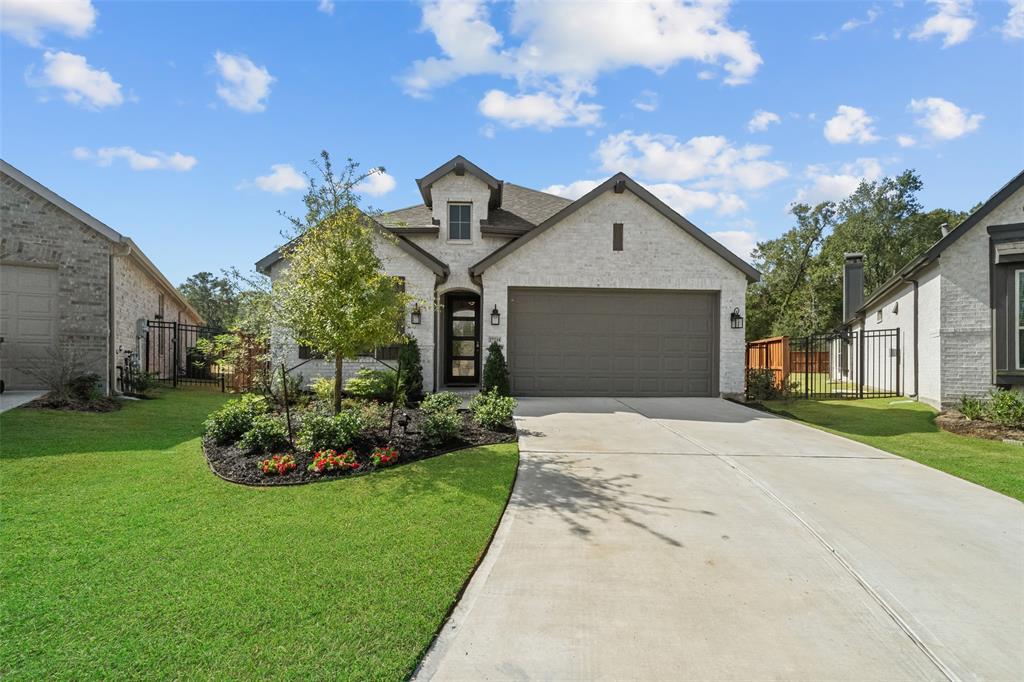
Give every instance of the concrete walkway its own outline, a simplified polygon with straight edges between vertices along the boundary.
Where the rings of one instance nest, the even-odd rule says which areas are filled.
[[[916,463],[789,421],[714,399],[523,399],[519,411],[521,465],[513,496],[491,548],[417,675],[420,680],[676,680],[683,679],[923,680],[1024,679],[1024,504]]]
[[[6,391],[0,395],[0,413],[13,409],[45,395],[47,391],[39,390],[16,390],[12,391]]]

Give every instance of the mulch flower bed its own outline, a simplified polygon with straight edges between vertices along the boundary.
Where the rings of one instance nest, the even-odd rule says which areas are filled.
[[[985,439],[1003,441],[1007,440],[1024,442],[1024,431],[1005,426],[981,419],[968,419],[956,410],[948,410],[936,416],[935,423],[943,430],[960,435],[970,436]]]
[[[119,400],[107,397],[100,398],[93,400],[83,400],[76,398],[70,398],[66,400],[51,399],[48,395],[31,401],[23,405],[22,408],[33,409],[49,409],[67,411],[105,413],[120,410],[122,405]]]
[[[209,439],[204,439],[203,448],[210,466],[215,474],[226,480],[241,484],[258,486],[294,485],[353,476],[375,470],[370,461],[370,455],[374,448],[390,445],[399,453],[398,465],[432,457],[462,448],[516,441],[515,425],[511,422],[496,430],[486,429],[475,422],[468,411],[460,411],[463,424],[457,437],[438,446],[425,444],[418,428],[424,416],[419,409],[396,410],[394,429],[389,440],[387,426],[364,433],[350,445],[359,457],[360,467],[353,471],[337,470],[318,473],[307,470],[316,454],[296,451],[271,454],[291,454],[297,466],[294,470],[284,475],[267,476],[260,470],[259,463],[269,458],[271,453],[248,454],[236,445],[218,445]],[[410,420],[405,431],[397,424],[400,413],[406,415]]]

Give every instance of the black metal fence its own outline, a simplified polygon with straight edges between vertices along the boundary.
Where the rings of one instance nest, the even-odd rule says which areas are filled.
[[[899,329],[861,331],[846,330],[802,337],[775,337],[747,343],[746,364],[748,381],[747,392],[752,399],[751,374],[769,372],[775,389],[793,397],[812,398],[845,398],[890,397],[902,395],[902,358]]]
[[[227,372],[219,363],[209,358],[199,348],[199,339],[212,339],[225,331],[218,328],[185,324],[172,321],[149,320],[144,343],[142,369],[158,382],[172,386],[214,384],[224,390]]]

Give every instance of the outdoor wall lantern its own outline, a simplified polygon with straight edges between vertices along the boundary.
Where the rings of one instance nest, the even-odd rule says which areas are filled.
[[[411,323],[418,326],[421,322],[421,313],[420,309],[417,305],[411,312]]]
[[[743,329],[743,317],[740,313],[738,306],[732,312],[730,316],[731,328],[736,329]]]
[[[500,314],[496,305],[495,305],[492,311],[490,316],[491,324],[495,326],[500,325]]]

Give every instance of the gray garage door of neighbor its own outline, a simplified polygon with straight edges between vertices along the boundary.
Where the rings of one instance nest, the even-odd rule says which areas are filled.
[[[0,336],[4,340],[0,344],[0,373],[7,389],[41,388],[43,382],[25,371],[26,367],[42,367],[53,361],[51,354],[56,342],[58,314],[57,296],[58,290],[58,275],[56,269],[4,264],[0,266]]]
[[[527,396],[716,396],[718,348],[717,329],[718,294],[713,292],[516,288],[509,290],[509,362],[513,394]]]

